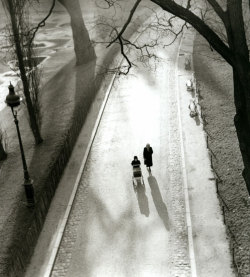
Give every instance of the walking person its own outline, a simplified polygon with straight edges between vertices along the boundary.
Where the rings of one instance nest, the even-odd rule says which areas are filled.
[[[151,144],[147,144],[143,151],[143,153],[144,163],[149,171],[151,171],[150,167],[153,166],[152,158],[153,150],[151,146],[149,145]]]

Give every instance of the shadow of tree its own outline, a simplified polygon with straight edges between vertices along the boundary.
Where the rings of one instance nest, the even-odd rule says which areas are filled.
[[[103,254],[108,250],[102,246],[111,247],[116,247],[117,241],[121,240],[120,242],[125,245],[118,252],[119,257],[123,257],[134,256],[136,252],[135,244],[136,238],[137,240],[136,224],[131,224],[131,220],[133,213],[132,205],[126,209],[126,211],[121,213],[118,217],[114,218],[111,211],[107,205],[94,190],[87,186],[88,187],[80,187],[81,193],[87,190],[88,198],[84,201],[87,208],[88,206],[88,211],[84,210],[82,206],[84,204],[80,201],[76,201],[73,212],[76,218],[80,219],[74,226],[69,224],[67,228],[72,231],[74,235],[71,244],[66,243],[64,246],[67,251],[74,251],[70,266],[68,269],[67,276],[72,276],[72,272],[81,272],[84,268],[84,276],[88,277],[93,275],[93,271],[98,267],[100,262],[103,258]],[[102,235],[102,240],[98,241],[98,239],[94,242],[98,251],[93,251],[93,242],[92,244],[93,237],[93,233],[89,231],[92,230],[92,225],[97,226]],[[124,272],[124,274],[129,266],[129,260],[125,259],[123,264],[119,265]],[[98,237],[98,234],[94,234],[94,237]],[[70,249],[74,244],[74,250]],[[80,229],[78,231],[78,225]]]
[[[81,66],[75,66],[75,60],[73,60],[55,75],[45,86],[46,95],[42,97],[44,109],[46,106],[46,111],[43,116],[42,134],[45,142],[36,147],[33,153],[30,165],[30,172],[36,186],[36,194],[40,194],[40,192],[48,189],[47,187],[53,185],[47,180],[47,186],[43,185],[44,180],[51,177],[49,175],[55,168],[59,162],[60,164],[56,173],[51,174],[56,178],[57,183],[63,170],[67,160],[83,124],[86,118],[93,99],[96,93],[95,84],[95,71],[96,61],[95,59],[90,62]],[[72,75],[76,76],[73,79]]]
[[[150,175],[148,178],[148,182],[151,190],[151,194],[157,211],[160,217],[161,218],[166,229],[169,230],[170,228],[170,222],[166,205],[163,201],[161,194],[156,178],[152,175],[150,173]]]
[[[80,124],[83,125],[93,100],[95,97],[97,91],[96,86],[95,74],[96,66],[96,59],[94,59],[90,62],[76,67],[76,71],[75,98],[75,108],[73,116],[74,117],[74,121],[76,120],[80,120]]]

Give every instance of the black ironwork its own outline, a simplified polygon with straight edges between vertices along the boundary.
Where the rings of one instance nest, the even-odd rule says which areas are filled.
[[[22,161],[23,166],[24,178],[24,185],[27,203],[27,206],[30,207],[34,206],[35,203],[34,198],[34,191],[32,181],[30,178],[28,170],[24,151],[22,142],[21,135],[19,127],[19,123],[17,117],[17,113],[14,109],[14,107],[16,107],[20,105],[20,98],[19,96],[15,94],[14,87],[10,83],[9,89],[9,93],[6,98],[6,104],[11,107],[11,110],[14,118],[14,122],[16,126],[19,143]]]

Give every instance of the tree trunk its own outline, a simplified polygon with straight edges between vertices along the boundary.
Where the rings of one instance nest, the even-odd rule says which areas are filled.
[[[250,120],[249,122],[250,107],[245,98],[244,93],[244,86],[241,82],[237,71],[233,68],[234,88],[234,97],[236,110],[236,114],[234,118],[234,121],[237,133],[239,144],[240,149],[242,156],[244,166],[243,173],[242,172],[248,191],[250,195]]]
[[[227,2],[227,12],[228,24],[226,25],[226,29],[227,33],[229,46],[233,53],[234,53],[235,63],[233,67],[234,93],[234,98],[236,110],[236,114],[234,118],[234,121],[237,133],[239,144],[240,149],[242,156],[244,167],[242,175],[243,175],[248,191],[250,196],[250,98],[249,100],[250,84],[249,55],[245,32],[244,25],[244,21],[242,11],[242,1],[236,0],[231,0]]]
[[[76,64],[79,65],[86,63],[96,58],[95,52],[93,47],[91,44],[89,35],[83,20],[81,9],[79,2],[79,0],[57,0],[65,7],[69,14],[71,19],[71,24],[73,36],[74,44],[74,48],[76,56]]]
[[[19,67],[21,78],[23,84],[23,88],[28,111],[29,115],[30,124],[36,143],[36,144],[40,144],[43,140],[41,136],[35,113],[31,99],[30,95],[28,79],[27,80],[26,72],[24,64],[23,55],[18,28],[13,5],[12,0],[8,0],[8,4],[11,21],[11,24],[14,37],[14,40]]]
[[[7,158],[7,155],[2,144],[2,142],[0,142],[0,160],[3,160]]]

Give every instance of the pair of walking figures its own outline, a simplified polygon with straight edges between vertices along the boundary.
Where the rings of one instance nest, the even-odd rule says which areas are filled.
[[[149,171],[151,171],[150,167],[153,166],[152,158],[153,150],[151,146],[149,145],[151,144],[147,144],[143,151],[143,153],[144,163]],[[134,156],[134,158],[132,162],[131,161],[131,165],[134,167],[132,168],[140,168],[141,163],[137,156]]]

